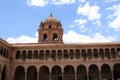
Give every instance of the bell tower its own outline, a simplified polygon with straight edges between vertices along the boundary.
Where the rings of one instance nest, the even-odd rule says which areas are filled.
[[[61,22],[59,21],[54,17],[53,16],[51,13],[50,16],[43,21],[42,20],[39,26],[38,33],[39,34],[38,39],[38,43],[44,43],[42,44],[48,43],[46,44],[51,43],[63,43],[62,37],[63,35],[63,31]]]

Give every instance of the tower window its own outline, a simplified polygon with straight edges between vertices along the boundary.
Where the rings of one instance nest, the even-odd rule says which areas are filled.
[[[58,36],[55,32],[53,35],[53,40],[56,41],[58,40]]]
[[[49,25],[49,29],[51,29],[51,25]]]
[[[43,40],[45,41],[49,40],[47,38],[47,34],[44,34],[43,36]]]

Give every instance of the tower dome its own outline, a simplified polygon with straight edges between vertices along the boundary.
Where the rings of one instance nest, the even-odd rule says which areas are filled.
[[[44,23],[51,22],[58,23],[60,21],[58,20],[54,17],[53,16],[51,13],[50,16],[44,20]]]

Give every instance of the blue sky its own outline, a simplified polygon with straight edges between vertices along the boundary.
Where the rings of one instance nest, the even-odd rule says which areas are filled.
[[[40,22],[45,20],[48,16],[49,18],[50,13],[52,13],[54,17],[61,21],[63,29],[64,29],[63,39],[64,43],[77,43],[106,42],[120,42],[120,0],[11,0],[5,1],[7,0],[1,0],[0,3],[0,37],[9,42],[10,43],[28,43],[35,42],[36,44],[38,37],[37,30],[39,27]]]

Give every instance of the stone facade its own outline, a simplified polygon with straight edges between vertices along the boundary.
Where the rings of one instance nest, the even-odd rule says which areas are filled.
[[[51,14],[48,18],[41,22],[38,30],[39,37],[38,38],[38,43],[22,43],[10,44],[0,38],[0,79],[3,80],[116,80],[120,79],[120,42],[97,43],[93,43],[75,44],[64,44],[62,39],[63,31],[61,23],[55,18]]]

